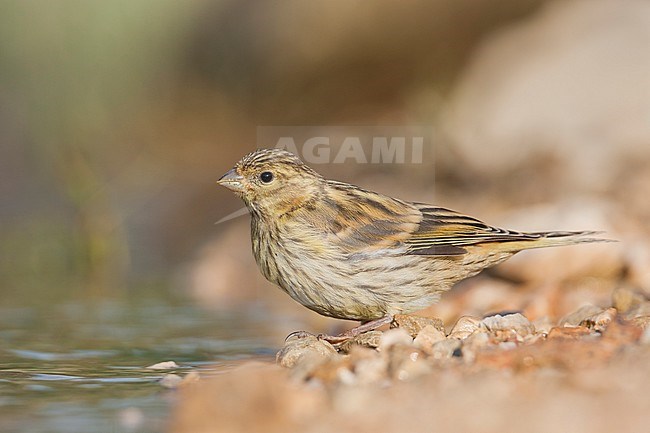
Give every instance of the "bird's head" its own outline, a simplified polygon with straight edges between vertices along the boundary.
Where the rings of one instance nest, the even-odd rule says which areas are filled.
[[[245,156],[229,171],[219,179],[217,183],[229,189],[242,198],[249,208],[265,214],[281,215],[289,210],[297,208],[304,202],[311,198],[321,190],[323,182],[323,178],[300,160],[297,156],[284,150],[278,149],[260,149]]]

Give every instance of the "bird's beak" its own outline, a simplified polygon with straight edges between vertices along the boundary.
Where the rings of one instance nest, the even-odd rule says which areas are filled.
[[[243,183],[244,177],[238,174],[235,169],[231,169],[218,180],[217,183],[235,192],[242,192],[244,188]]]

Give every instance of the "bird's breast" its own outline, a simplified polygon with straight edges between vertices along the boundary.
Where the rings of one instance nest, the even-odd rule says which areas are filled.
[[[405,255],[405,247],[375,248],[350,252],[333,238],[331,233],[288,225],[267,230],[269,226],[253,224],[253,250],[261,271],[267,279],[280,287],[295,300],[308,308],[326,316],[358,320],[369,320],[381,317],[387,313],[405,311],[404,303],[420,305],[425,301],[418,296],[422,293],[422,276],[427,274],[427,260],[421,257]]]

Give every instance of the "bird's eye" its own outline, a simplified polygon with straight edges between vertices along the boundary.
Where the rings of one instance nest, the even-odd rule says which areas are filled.
[[[265,171],[261,173],[259,177],[262,182],[265,183],[270,183],[273,179],[274,177],[272,172],[268,171]]]

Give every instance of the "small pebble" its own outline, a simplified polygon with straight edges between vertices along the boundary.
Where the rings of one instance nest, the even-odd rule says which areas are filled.
[[[584,321],[588,318],[599,314],[605,310],[601,308],[590,304],[583,306],[576,311],[562,318],[559,322],[559,326],[578,326]]]
[[[415,338],[413,342],[416,347],[428,353],[430,353],[433,345],[438,342],[446,339],[445,333],[432,325],[428,325],[422,328]]]
[[[398,327],[405,330],[414,338],[419,334],[421,330],[427,326],[432,326],[442,332],[445,331],[443,321],[437,318],[432,318],[410,315],[396,314],[391,324],[391,328]]]
[[[179,366],[173,361],[163,361],[165,362],[161,362],[145,367],[146,369],[155,370],[166,370],[179,368]]]
[[[311,363],[318,360],[323,361],[337,354],[336,349],[331,344],[312,335],[291,338],[285,342],[284,347],[276,354],[276,362],[283,367],[292,368],[302,360],[309,358]]]
[[[527,335],[535,332],[535,329],[532,323],[520,313],[502,315],[498,314],[484,318],[481,322],[489,331],[504,330],[513,330],[521,335]]]
[[[450,332],[449,337],[461,340],[465,339],[471,335],[479,330],[480,326],[481,320],[475,317],[469,316],[461,316],[458,320]]]

